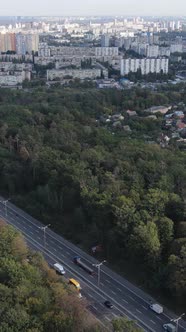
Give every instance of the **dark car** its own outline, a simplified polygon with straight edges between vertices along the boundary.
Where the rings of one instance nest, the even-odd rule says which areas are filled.
[[[104,304],[105,306],[111,309],[112,307],[113,309],[113,306],[111,302],[107,300],[104,302]]]

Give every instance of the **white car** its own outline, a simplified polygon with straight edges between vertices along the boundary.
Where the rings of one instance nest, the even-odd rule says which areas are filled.
[[[56,262],[53,266],[56,271],[57,272],[62,275],[63,275],[67,272],[64,270],[64,268],[61,264],[57,263]]]

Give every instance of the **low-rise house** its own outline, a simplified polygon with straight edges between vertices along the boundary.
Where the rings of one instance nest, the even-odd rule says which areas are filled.
[[[148,112],[155,114],[153,113],[157,113],[166,114],[171,108],[171,106],[165,107],[167,106],[154,106],[149,108],[143,111]]]
[[[177,120],[176,127],[177,129],[181,130],[185,128],[186,128],[186,124],[182,122],[179,120],[178,122]]]
[[[183,119],[184,117],[184,112],[182,111],[175,111],[174,114],[174,116],[180,119]]]
[[[124,116],[122,115],[120,114],[122,113],[117,113],[119,114],[113,114],[115,115],[111,116],[112,121],[114,121],[118,120],[123,121],[124,120]]]
[[[157,120],[157,116],[155,115],[150,115],[145,118],[147,118],[154,119],[152,120]]]
[[[121,121],[117,121],[115,122],[111,125],[115,128],[121,128],[122,126]]]
[[[129,132],[131,132],[132,131],[129,125],[125,125],[127,126],[123,126],[124,131]]]
[[[129,117],[136,116],[137,115],[136,111],[127,110],[127,112],[125,113],[127,113]]]

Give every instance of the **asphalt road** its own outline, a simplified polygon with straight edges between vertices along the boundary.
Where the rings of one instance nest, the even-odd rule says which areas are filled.
[[[82,294],[88,301],[88,309],[106,326],[110,327],[110,321],[114,318],[120,316],[125,316],[136,321],[139,326],[145,331],[158,332],[163,331],[162,325],[177,317],[176,315],[164,307],[164,313],[159,315],[148,309],[151,302],[156,303],[157,301],[147,294],[111,270],[104,263],[101,267],[101,272],[100,287],[98,287],[97,280],[97,268],[91,265],[99,262],[95,258],[87,254],[77,247],[54,232],[49,228],[46,229],[45,238],[43,229],[41,229],[44,225],[8,201],[5,208],[4,199],[0,196],[0,216],[7,220],[8,223],[13,225],[22,232],[29,245],[36,250],[41,251],[51,266],[57,262],[62,264],[65,268],[66,272],[65,277],[68,278],[73,277],[80,282],[82,289]],[[95,275],[90,275],[73,262],[73,258],[78,255],[95,271]],[[184,332],[186,329],[186,323],[182,318],[179,322],[179,327],[178,332]],[[108,309],[103,304],[105,300],[110,300],[115,307],[112,309]]]

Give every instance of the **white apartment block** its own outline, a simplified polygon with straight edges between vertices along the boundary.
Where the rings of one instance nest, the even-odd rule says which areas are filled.
[[[118,54],[118,47],[96,47],[95,50],[95,55],[96,57],[103,56],[117,56]]]
[[[146,56],[149,58],[157,58],[159,53],[159,46],[157,45],[148,45],[147,48]]]
[[[81,70],[75,69],[69,69],[59,70],[54,69],[50,70],[47,70],[47,79],[48,81],[58,79],[62,80],[66,78],[70,78],[89,79],[96,79],[97,77],[101,77],[101,69],[85,69]]]
[[[170,47],[159,47],[159,56],[162,57],[170,57]]]
[[[0,86],[16,86],[18,84],[22,84],[25,79],[26,81],[26,79],[30,81],[31,77],[31,73],[28,71],[18,71],[20,72],[15,71],[13,72],[0,72]]]
[[[147,49],[148,45],[147,43],[143,43],[133,42],[131,45],[131,50],[132,50],[141,55],[146,55],[147,53]]]
[[[128,73],[131,72],[137,72],[138,69],[142,69],[141,70],[142,75],[145,75],[151,72],[152,73],[160,73],[162,70],[164,74],[168,73],[168,69],[169,59],[165,58],[152,58],[134,59],[130,58],[128,59],[123,59],[121,60],[120,73],[122,76],[130,74]]]
[[[90,56],[95,56],[95,48],[87,47],[71,47],[63,46],[59,47],[51,46],[50,48],[51,56],[86,56],[92,57]]]
[[[181,44],[171,44],[170,47],[170,53],[176,53],[174,52],[182,53],[183,51],[183,45]]]
[[[39,43],[38,50],[38,56],[41,57],[50,57],[51,53],[50,46],[49,48],[48,44],[43,42],[44,43]]]

